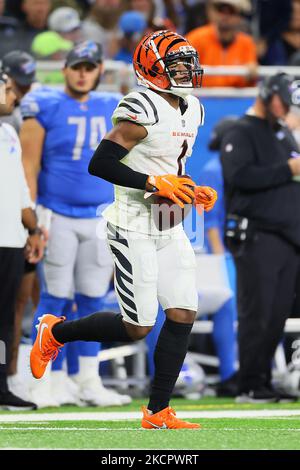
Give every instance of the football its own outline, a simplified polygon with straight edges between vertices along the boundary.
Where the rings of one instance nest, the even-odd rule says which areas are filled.
[[[154,194],[151,197],[151,207],[152,215],[156,228],[160,231],[168,230],[176,226],[182,222],[187,216],[191,210],[193,204],[189,203],[184,203],[184,208],[181,208],[175,203],[171,200]],[[181,175],[180,178],[187,178],[191,179],[189,175]],[[193,187],[192,185],[188,187],[193,191]]]

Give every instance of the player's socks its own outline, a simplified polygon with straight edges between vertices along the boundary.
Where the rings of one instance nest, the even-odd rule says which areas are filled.
[[[77,374],[79,369],[79,341],[73,341],[75,342],[68,343],[64,349],[67,351],[65,353],[67,366],[68,375]],[[74,300],[68,304],[64,310],[63,315],[68,320],[74,320],[78,318],[77,313],[77,307],[74,311]],[[54,366],[57,361],[54,361]]]
[[[155,372],[151,387],[150,399],[147,410],[151,410],[154,414],[168,407],[170,399],[172,393],[186,355],[189,337],[193,324],[187,324],[175,322],[169,319],[166,319],[161,331],[154,354]]]
[[[101,312],[102,308],[103,301],[101,297],[91,297],[81,294],[76,294],[75,298],[77,306],[78,315],[78,319],[85,318],[93,312]],[[78,349],[79,356],[88,357],[96,357],[101,349],[99,342],[95,342],[89,341],[90,342],[83,341],[78,342],[79,351]]]
[[[57,357],[55,361],[52,362],[51,370],[56,372],[61,371],[63,370],[63,366],[64,360],[65,360],[68,353],[68,349],[70,345],[68,343],[67,347],[62,349],[60,353]],[[72,318],[72,310],[73,300],[67,298],[62,312],[61,313],[60,309],[55,310],[57,316],[65,316],[67,320],[73,319]],[[55,302],[56,297],[55,299],[54,297],[51,302]],[[48,311],[44,311],[44,313],[48,313]]]
[[[54,337],[59,343],[63,343],[77,340],[88,341],[111,342],[115,341],[124,342],[131,342],[133,341],[128,334],[125,326],[122,320],[121,314],[117,314],[110,312],[98,312],[78,320],[60,323],[54,326],[52,332]]]

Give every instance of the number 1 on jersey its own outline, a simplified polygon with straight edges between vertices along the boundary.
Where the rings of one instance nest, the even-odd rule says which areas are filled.
[[[182,160],[185,156],[188,148],[187,140],[185,139],[183,142],[182,147],[181,145],[182,151],[177,160],[178,164],[178,170],[177,174],[178,176],[182,175]]]

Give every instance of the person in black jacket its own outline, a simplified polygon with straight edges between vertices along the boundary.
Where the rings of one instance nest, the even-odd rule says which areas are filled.
[[[300,105],[300,90],[296,81],[288,74],[280,73],[264,80],[260,86],[258,96],[252,108],[228,132],[222,143],[221,158],[224,176],[227,218],[225,233],[227,244],[234,257],[237,273],[240,372],[238,402],[261,402],[276,401],[282,398],[273,389],[271,383],[271,362],[278,344],[282,338],[285,322],[292,308],[295,292],[296,278],[299,266],[300,239],[300,155],[297,144],[288,128],[281,122],[288,112],[291,104]]]

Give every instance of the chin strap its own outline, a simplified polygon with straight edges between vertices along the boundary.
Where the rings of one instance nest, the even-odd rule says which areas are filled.
[[[165,92],[167,92],[177,96],[184,99],[190,94],[192,93],[193,89],[194,88],[179,88],[181,87],[176,88],[171,87],[171,89],[169,90],[165,90]]]
[[[137,72],[137,79],[138,85],[143,86],[147,88],[161,92],[172,94],[184,99],[187,95],[191,94],[194,88],[190,87],[172,87],[169,89],[163,89],[149,82]]]

